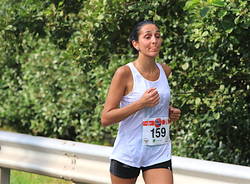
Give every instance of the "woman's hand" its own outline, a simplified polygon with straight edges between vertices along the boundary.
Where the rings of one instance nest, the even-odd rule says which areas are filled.
[[[160,100],[160,97],[158,91],[157,92],[156,88],[151,88],[147,90],[140,99],[140,100],[144,107],[152,107],[158,104]]]
[[[181,110],[177,108],[171,107],[170,105],[169,110],[169,115],[170,121],[175,121],[179,120],[181,114]]]

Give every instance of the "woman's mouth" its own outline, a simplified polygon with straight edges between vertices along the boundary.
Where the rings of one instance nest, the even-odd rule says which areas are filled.
[[[154,52],[158,52],[158,49],[154,48],[156,49],[150,49],[150,51]]]

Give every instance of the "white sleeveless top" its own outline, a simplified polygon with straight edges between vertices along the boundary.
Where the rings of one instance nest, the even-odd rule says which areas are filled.
[[[120,103],[120,107],[124,107],[131,103],[140,99],[146,90],[150,88],[156,88],[160,96],[160,100],[159,104],[153,107],[148,107],[136,112],[120,122],[118,132],[110,159],[114,159],[128,165],[139,168],[148,166],[167,161],[171,159],[171,143],[170,138],[167,143],[159,145],[149,146],[143,144],[143,127],[142,122],[147,118],[168,117],[169,115],[170,89],[167,78],[161,64],[157,63],[157,67],[159,68],[160,72],[159,78],[155,81],[150,81],[144,78],[138,71],[132,63],[127,63],[132,73],[133,79],[133,88],[131,92],[122,98]],[[167,129],[167,134],[169,134],[169,129]]]

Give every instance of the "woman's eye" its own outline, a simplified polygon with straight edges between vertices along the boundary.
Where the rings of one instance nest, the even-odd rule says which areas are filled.
[[[156,34],[156,35],[145,35],[144,38],[147,39],[151,39],[152,36],[153,36],[158,39],[162,37],[161,36],[160,34]]]
[[[154,37],[158,38],[161,38],[161,35],[157,35]]]

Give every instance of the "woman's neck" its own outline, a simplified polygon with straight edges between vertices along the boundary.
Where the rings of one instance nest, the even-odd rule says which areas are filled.
[[[154,58],[144,57],[143,57],[139,55],[137,59],[134,62],[135,67],[139,69],[142,72],[150,73],[155,71],[156,69],[157,71],[157,67],[155,61],[155,59]]]

